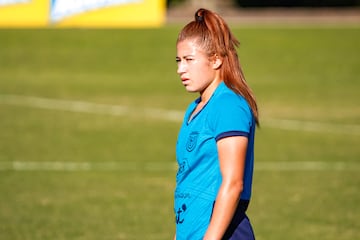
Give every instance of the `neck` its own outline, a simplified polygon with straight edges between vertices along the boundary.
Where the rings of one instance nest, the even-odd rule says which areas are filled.
[[[202,103],[206,103],[211,97],[214,92],[219,84],[222,82],[219,78],[217,78],[209,84],[202,92],[200,92],[201,101]]]

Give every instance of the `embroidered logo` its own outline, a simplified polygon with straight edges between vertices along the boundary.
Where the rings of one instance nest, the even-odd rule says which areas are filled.
[[[178,176],[185,172],[187,168],[187,161],[186,158],[183,162],[179,163],[179,165],[177,175]]]
[[[189,152],[193,151],[196,146],[199,133],[197,132],[193,132],[189,135],[186,145],[186,150]]]

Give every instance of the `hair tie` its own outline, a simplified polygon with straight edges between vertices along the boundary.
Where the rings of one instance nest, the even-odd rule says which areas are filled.
[[[199,9],[195,14],[195,18],[196,22],[204,22],[204,15],[205,9]]]
[[[204,21],[204,17],[201,15],[196,15],[195,18],[197,22],[203,22]]]

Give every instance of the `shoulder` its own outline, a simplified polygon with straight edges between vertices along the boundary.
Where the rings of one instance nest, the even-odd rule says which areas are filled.
[[[216,137],[221,136],[225,133],[231,133],[236,132],[249,133],[251,128],[254,123],[253,115],[250,107],[244,97],[236,93],[227,87],[223,85],[218,90],[214,96],[212,100],[211,108],[210,113],[208,118],[209,122],[209,126],[214,130]]]
[[[229,112],[236,111],[232,113],[234,113],[239,111],[247,113],[249,115],[251,115],[251,109],[248,103],[244,97],[239,94],[235,93],[233,90],[228,87],[227,87],[224,83],[220,85],[217,93],[214,97],[213,108],[218,111],[220,112],[227,111],[231,111]]]

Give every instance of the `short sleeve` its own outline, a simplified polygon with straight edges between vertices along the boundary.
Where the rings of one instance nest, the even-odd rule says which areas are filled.
[[[237,136],[243,136],[248,137],[253,123],[253,116],[250,108],[246,100],[241,96],[237,95],[233,93],[227,93],[221,95],[219,99],[221,101],[216,101],[213,110],[214,110],[213,115],[214,114],[213,128],[216,141],[226,137]]]

